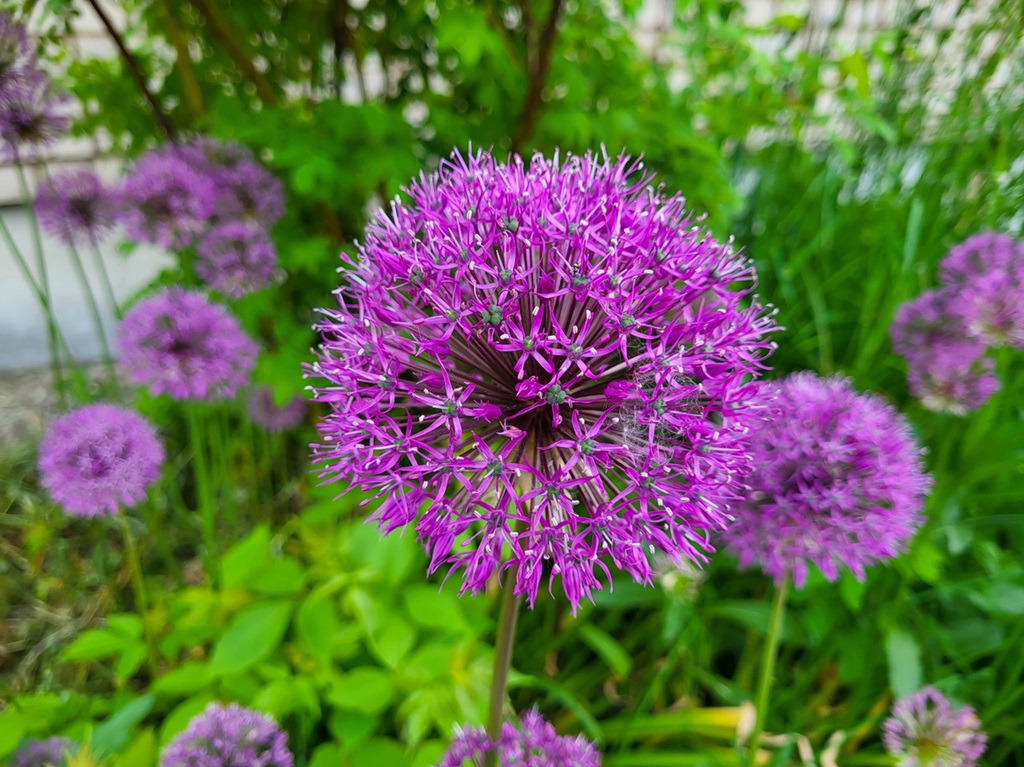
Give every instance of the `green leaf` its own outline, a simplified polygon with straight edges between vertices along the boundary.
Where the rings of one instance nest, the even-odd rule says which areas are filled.
[[[315,749],[308,764],[308,767],[337,767],[343,763],[343,753],[341,748],[336,744],[329,743],[322,744]]]
[[[155,733],[152,728],[145,728],[114,762],[114,767],[141,767],[155,764],[158,753]]]
[[[422,742],[419,747],[410,763],[410,767],[433,767],[439,762],[441,758],[447,750],[447,745],[444,741],[434,740]]]
[[[435,587],[422,584],[407,586],[402,592],[403,604],[411,617],[418,625],[454,633],[461,633],[468,627],[459,600],[454,594],[440,591]]]
[[[123,684],[135,674],[147,657],[148,649],[145,643],[136,641],[123,649],[115,665],[115,674],[119,683]]]
[[[213,678],[206,663],[188,662],[180,667],[172,670],[158,678],[153,684],[151,689],[154,693],[175,696],[183,696],[190,695],[207,686]]]
[[[159,741],[161,745],[165,745],[176,735],[184,730],[193,717],[205,709],[209,703],[216,698],[211,690],[207,690],[185,700],[168,713],[160,724]]]
[[[627,677],[632,670],[632,659],[623,647],[608,633],[591,624],[582,624],[580,628],[580,635],[583,640],[609,667],[619,679]]]
[[[317,659],[321,666],[327,667],[331,663],[333,643],[336,634],[340,628],[334,601],[328,595],[318,596],[307,597],[300,605],[295,616],[295,634],[297,643],[302,650]]]
[[[388,674],[380,669],[369,667],[362,667],[337,677],[333,680],[328,697],[329,702],[338,708],[370,714],[380,712],[389,705],[395,693],[395,688]]]
[[[290,557],[282,557],[273,560],[262,570],[249,579],[249,584],[254,590],[263,594],[274,595],[292,595],[300,591],[305,583],[306,574],[304,569],[298,561]]]
[[[151,694],[146,694],[128,703],[116,713],[103,722],[96,726],[93,732],[91,744],[94,749],[100,752],[109,754],[117,752],[128,740],[134,727],[144,719],[152,709],[156,700],[155,696]]]
[[[267,658],[279,645],[287,629],[292,609],[289,601],[277,601],[268,603],[261,603],[248,607],[235,617],[213,650],[209,666],[211,674],[218,676],[242,671]]]
[[[271,538],[269,527],[261,523],[244,539],[235,545],[223,556],[222,563],[223,580],[225,588],[234,588],[247,586],[250,579],[265,570],[271,558],[270,546]]]
[[[396,613],[390,613],[379,629],[369,637],[369,646],[374,655],[380,659],[388,668],[394,669],[412,648],[416,641],[417,633],[414,627]]]
[[[21,740],[28,732],[29,721],[26,715],[17,709],[9,708],[0,713],[0,758],[6,757],[16,748]]]
[[[408,761],[404,749],[396,741],[379,738],[375,738],[360,744],[351,752],[351,761],[352,767],[408,767]]]
[[[923,675],[921,659],[921,649],[913,635],[900,627],[889,631],[886,640],[886,652],[889,670],[889,682],[891,690],[896,697],[903,697],[917,691],[922,685]]]
[[[970,601],[981,609],[994,616],[1001,617],[1013,617],[1024,615],[1024,588],[1004,581],[988,584],[979,591],[970,594]]]
[[[76,661],[89,661],[109,657],[120,652],[127,646],[134,643],[134,639],[103,629],[93,629],[82,632],[63,652],[62,656],[65,660]]]

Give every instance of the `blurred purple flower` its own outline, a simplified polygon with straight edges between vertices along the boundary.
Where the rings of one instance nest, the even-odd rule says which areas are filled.
[[[181,158],[153,150],[139,158],[123,180],[117,191],[120,219],[130,240],[154,243],[168,249],[179,249],[191,245],[197,236],[205,230],[214,211],[217,192],[214,181],[191,167]]]
[[[66,244],[98,243],[113,224],[115,215],[115,206],[113,196],[95,173],[89,170],[80,170],[56,175],[38,188],[35,205],[40,224],[48,232]]]
[[[323,310],[321,355],[308,374],[325,382],[313,394],[334,411],[319,425],[323,440],[312,448],[323,479],[344,479],[382,499],[373,517],[385,532],[413,524],[431,554],[430,572],[446,564],[464,572],[462,591],[479,592],[498,568],[515,567],[515,592],[534,602],[543,580],[560,583],[573,608],[612,578],[608,564],[647,584],[652,572],[648,555],[660,550],[677,562],[706,560],[710,532],[723,527],[748,459],[747,430],[760,415],[749,374],[758,375],[771,349],[772,314],[749,298],[755,275],[751,262],[714,240],[686,215],[682,197],[664,195],[637,161],[590,156],[498,162],[485,152],[464,158],[456,153],[434,173],[422,175],[408,187],[409,204],[397,200],[370,225],[333,310]]]
[[[29,43],[24,25],[15,20],[14,16],[8,12],[0,12],[0,93],[7,83],[21,75],[27,69],[35,68],[34,53]]]
[[[839,377],[822,379],[810,373],[799,373],[766,387],[773,396],[774,419],[753,435],[754,469],[747,478],[746,502],[735,507],[735,519],[722,536],[744,567],[754,563],[779,582],[790,572],[798,589],[804,586],[809,564],[815,564],[828,580],[838,579],[840,566],[846,566],[859,578],[863,578],[866,565],[898,555],[921,522],[921,508],[932,482],[922,466],[922,453],[902,415],[878,396],[857,393],[849,380]]]
[[[503,726],[498,742],[491,741],[484,729],[474,728],[458,732],[436,767],[460,767],[478,765],[487,752],[498,750],[498,767],[599,767],[601,760],[599,752],[583,736],[569,737],[559,736],[552,725],[545,720],[535,709],[522,714],[518,727],[507,721]]]
[[[132,507],[144,499],[148,487],[158,479],[165,454],[152,426],[138,414],[114,405],[101,403],[85,406],[61,416],[49,428],[40,446],[39,465],[43,485],[57,504],[67,513],[75,516],[92,517],[118,513],[119,506]]]
[[[994,372],[994,362],[985,356],[986,350],[981,341],[961,340],[957,341],[942,341],[908,356],[908,380],[911,393],[920,400],[926,408],[939,412],[946,412],[956,415],[963,415],[984,405],[1000,387],[1000,383]]]
[[[155,394],[165,393],[177,400],[216,400],[233,398],[238,390],[247,384],[258,352],[256,345],[244,332],[235,318],[222,306],[211,303],[204,294],[172,287],[139,302],[127,312],[120,326],[121,363],[132,382],[144,385]]]
[[[271,716],[233,704],[212,703],[201,713],[192,719],[184,731],[174,737],[162,752],[158,767],[293,767],[294,759],[288,749],[287,735]]]
[[[215,227],[202,237],[197,248],[196,273],[210,287],[232,298],[237,298],[270,285],[274,281],[277,265],[277,256],[274,246],[265,231],[254,225],[237,221],[230,221]]]
[[[275,403],[272,390],[267,386],[255,386],[250,389],[247,404],[247,408],[251,421],[268,432],[280,432],[292,428],[301,421],[306,411],[306,399],[299,397],[295,397],[286,404],[279,406]]]
[[[926,354],[934,347],[949,343],[969,339],[969,334],[962,318],[963,312],[954,312],[954,308],[960,299],[959,291],[946,288],[929,290],[903,303],[898,307],[889,331],[894,351],[905,357]]]
[[[66,755],[76,753],[77,745],[69,739],[60,737],[52,737],[44,740],[34,740],[27,743],[12,754],[10,758],[9,767],[63,767],[66,763]]]
[[[46,77],[39,70],[27,70],[8,76],[0,92],[0,136],[6,145],[5,155],[21,161],[35,151],[51,143],[66,130],[69,122],[68,117],[59,110],[64,98],[54,94]]]
[[[1010,273],[1019,268],[1024,255],[1022,248],[1024,244],[1008,235],[996,232],[984,232],[972,236],[950,249],[940,264],[940,276],[943,283],[960,287],[968,287],[973,280],[993,272]]]
[[[991,346],[1008,345],[1024,349],[1024,243],[1004,234],[992,232],[986,232],[971,237],[953,248],[943,260],[940,268],[942,278],[960,297],[950,310],[965,326],[970,335],[984,341]]]
[[[981,729],[980,721],[970,706],[954,709],[942,693],[932,687],[927,687],[896,702],[883,726],[883,740],[888,753],[899,758],[898,767],[974,767],[986,748],[987,736]]]

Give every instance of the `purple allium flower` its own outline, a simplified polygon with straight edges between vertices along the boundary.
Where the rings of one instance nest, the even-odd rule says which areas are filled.
[[[748,460],[746,431],[759,414],[749,376],[760,372],[774,345],[765,338],[775,327],[770,313],[748,298],[755,274],[750,262],[711,238],[685,214],[683,198],[666,196],[630,158],[569,157],[500,163],[484,152],[465,159],[456,153],[437,170],[410,183],[407,203],[396,200],[370,224],[334,310],[323,310],[321,355],[308,375],[325,380],[313,396],[334,410],[320,425],[322,442],[312,447],[323,478],[347,480],[383,500],[373,516],[385,532],[413,523],[431,554],[430,571],[446,564],[464,571],[463,591],[479,592],[498,568],[515,567],[515,591],[533,603],[543,580],[559,581],[573,608],[611,575],[608,563],[646,584],[652,578],[648,555],[660,550],[675,560],[706,560],[709,532],[723,527]]]
[[[1009,345],[1024,349],[1024,243],[1002,233],[986,232],[971,237],[953,248],[943,260],[940,267],[942,279],[958,294],[958,300],[951,309],[971,335],[994,346]]]
[[[176,288],[168,288],[138,303],[127,312],[120,326],[121,363],[132,382],[144,385],[155,394],[165,393],[177,400],[207,400],[230,399],[248,382],[258,351],[256,344],[245,334],[238,322],[224,307],[210,302],[203,293]]]
[[[899,758],[899,767],[973,767],[986,749],[987,736],[980,728],[982,724],[970,706],[954,709],[945,696],[933,687],[926,687],[896,702],[891,711],[891,717],[883,723],[883,740],[888,753]]]
[[[497,749],[499,767],[599,767],[601,760],[599,752],[582,735],[574,737],[563,737],[558,735],[554,727],[535,710],[530,710],[521,716],[519,726],[506,722],[497,742],[492,741],[483,729],[475,728],[458,732],[437,767],[461,767],[479,765],[484,754]]]
[[[240,221],[230,221],[212,228],[200,241],[197,247],[196,273],[212,288],[226,295],[236,298],[268,286],[274,281],[277,264],[277,255],[273,244],[264,230],[254,225]]]
[[[201,713],[192,719],[186,729],[171,740],[161,755],[159,767],[293,767],[294,761],[287,744],[287,735],[271,716],[233,704],[212,703]]]
[[[745,568],[753,562],[779,582],[790,572],[798,589],[803,587],[810,562],[816,565],[828,580],[836,580],[843,564],[863,579],[865,565],[898,555],[921,521],[921,507],[932,482],[922,466],[922,454],[904,417],[878,396],[857,393],[848,379],[837,377],[822,379],[810,373],[799,373],[766,387],[773,396],[774,419],[753,435],[754,468],[748,477],[747,501],[734,507],[736,518],[722,536]]]
[[[267,386],[255,386],[250,389],[247,404],[247,409],[251,420],[266,431],[273,432],[280,432],[292,428],[301,421],[306,411],[306,399],[297,396],[287,403],[280,406],[275,403],[272,390]]]
[[[905,357],[927,353],[933,347],[969,338],[969,333],[961,318],[963,313],[953,310],[960,299],[959,291],[946,288],[929,290],[903,303],[898,307],[889,331],[894,351]]]
[[[982,342],[967,339],[958,341],[942,341],[908,356],[908,377],[911,394],[920,399],[925,407],[938,412],[946,412],[956,415],[963,415],[984,405],[1000,387],[1000,383],[994,372],[993,360],[985,356],[986,350]]]
[[[58,737],[52,737],[47,739],[30,741],[13,753],[10,758],[9,767],[65,767],[67,754],[74,754],[77,749],[76,743],[66,738]]]
[[[36,150],[47,145],[57,138],[66,130],[69,120],[58,109],[63,100],[52,92],[48,79],[39,70],[26,70],[9,77],[0,91],[0,136],[6,144],[6,154],[11,157],[20,158],[26,156],[26,151]]]
[[[34,68],[34,59],[33,52],[28,40],[24,25],[16,21],[11,13],[5,12],[0,12],[0,91],[9,82],[27,68]]]
[[[178,157],[158,151],[150,151],[138,159],[118,189],[120,217],[129,238],[138,241],[152,242],[168,249],[178,249],[189,246],[206,227],[215,207],[217,190],[213,180]]]
[[[43,228],[66,244],[97,243],[114,222],[115,210],[113,196],[95,173],[89,170],[80,170],[56,175],[38,189],[35,204],[37,215]]]
[[[147,488],[158,479],[165,454],[152,426],[137,413],[111,404],[100,403],[85,406],[61,416],[49,428],[40,446],[39,465],[43,485],[54,500],[70,515],[91,517],[117,513],[119,506],[131,507],[145,498]]]

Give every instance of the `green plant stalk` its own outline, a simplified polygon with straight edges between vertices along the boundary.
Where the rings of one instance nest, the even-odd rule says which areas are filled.
[[[157,645],[147,618],[148,602],[137,546],[126,516],[122,510],[117,513],[128,556],[136,602],[136,607],[142,619],[143,632],[147,647],[147,658],[151,679],[155,680],[157,676]]]
[[[219,588],[221,579],[218,547],[216,541],[216,512],[212,489],[210,473],[197,404],[190,404],[188,408],[189,414],[189,436],[198,497],[199,512],[204,548],[203,560],[204,567],[214,589]]]
[[[110,308],[115,317],[119,320],[123,318],[123,312],[116,297],[110,277],[98,243],[94,237],[90,237],[92,254],[95,261],[97,271],[100,276],[106,299],[110,305]]]
[[[782,628],[790,574],[784,572],[781,584],[775,590],[770,617],[768,631],[764,645],[756,695],[756,714],[755,723],[749,739],[749,765],[755,764],[760,738],[764,728],[770,697]]]
[[[183,583],[181,567],[175,556],[164,526],[159,523],[158,511],[151,499],[148,499],[140,505],[140,512],[148,529],[153,535],[157,543],[157,548],[168,570],[175,578],[179,585]],[[163,479],[158,487],[163,485]]]
[[[240,531],[238,512],[235,494],[234,478],[232,472],[230,449],[231,443],[225,439],[226,430],[225,425],[225,416],[223,412],[219,412],[210,420],[211,438],[210,442],[214,449],[215,454],[212,460],[214,469],[222,484],[222,499],[221,506],[225,513],[226,520],[232,532],[237,535]]]
[[[486,730],[491,741],[497,741],[500,735],[503,719],[503,710],[514,643],[515,633],[521,597],[514,594],[518,566],[513,566],[508,569],[503,586],[495,650],[495,657]],[[496,767],[498,754],[495,749],[484,754],[483,767]]]
[[[69,243],[69,248],[72,255],[72,264],[83,290],[96,333],[104,363],[113,382],[117,383],[111,347],[107,336],[98,302],[88,279],[80,253],[75,245]]]
[[[48,339],[48,349],[52,374],[62,405],[67,406],[67,386],[60,359],[59,334],[58,326],[52,308],[52,301],[48,276],[39,228],[23,165],[18,157],[15,163],[22,197],[30,220],[39,278],[38,282],[32,281],[37,287],[37,293],[46,316]],[[5,229],[12,251],[16,250],[13,240]],[[69,351],[69,362],[74,363]]]

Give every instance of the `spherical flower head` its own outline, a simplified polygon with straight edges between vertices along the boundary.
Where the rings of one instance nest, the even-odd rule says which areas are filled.
[[[768,387],[774,396],[774,419],[754,434],[754,468],[747,478],[746,501],[735,508],[735,517],[723,537],[744,568],[754,563],[780,583],[790,572],[798,589],[804,585],[810,563],[816,565],[828,580],[837,580],[842,565],[862,579],[866,565],[898,555],[921,522],[921,509],[931,482],[922,465],[922,454],[905,419],[880,397],[856,392],[849,380],[841,377],[822,379],[810,373],[798,373]]]
[[[971,706],[956,708],[935,688],[927,687],[896,702],[883,726],[883,740],[888,753],[899,758],[898,767],[974,767],[986,748],[987,736],[980,728],[981,724]]]
[[[961,416],[982,406],[1000,389],[1000,383],[995,374],[993,360],[985,356],[986,349],[982,342],[966,339],[957,341],[942,341],[930,347],[921,349],[908,357],[908,376],[910,391],[927,408],[937,412],[944,412]]]
[[[408,202],[396,201],[370,224],[338,294],[338,308],[323,311],[321,355],[308,374],[323,381],[313,397],[331,406],[313,455],[325,479],[344,479],[382,499],[373,517],[386,532],[414,523],[431,556],[431,572],[446,564],[463,573],[463,591],[479,592],[500,568],[515,567],[515,591],[533,603],[545,577],[550,590],[558,580],[573,609],[618,568],[643,584],[651,580],[649,556],[660,550],[676,561],[705,559],[710,531],[723,527],[747,460],[747,430],[760,416],[748,377],[758,374],[773,345],[766,337],[775,328],[770,313],[749,298],[754,275],[750,262],[716,241],[686,216],[683,200],[651,186],[638,161],[589,156],[500,163],[484,152],[465,159],[457,154],[407,187]]]
[[[9,767],[65,767],[67,754],[73,754],[76,750],[76,744],[67,738],[57,737],[52,737],[47,739],[30,741],[13,753],[10,758]]]
[[[214,227],[202,237],[197,248],[196,271],[200,278],[213,289],[233,298],[237,298],[268,286],[273,283],[277,270],[277,255],[273,244],[264,230],[252,224],[239,221],[231,221]]]
[[[121,221],[129,238],[136,241],[150,242],[168,249],[180,249],[192,244],[196,237],[207,228],[210,219],[214,212],[217,193],[214,181],[206,175],[194,169],[180,157],[155,150],[139,158],[121,184],[117,194]]]
[[[186,729],[171,740],[161,755],[159,767],[293,767],[294,761],[287,744],[287,735],[270,716],[233,704],[213,703],[191,720]]]
[[[306,411],[306,399],[297,396],[283,405],[277,405],[274,400],[273,391],[267,386],[255,386],[250,389],[247,401],[247,409],[251,421],[268,432],[280,432],[285,431],[297,425],[302,419]]]
[[[6,146],[4,152],[6,156],[21,159],[48,145],[65,132],[69,122],[68,117],[59,110],[64,99],[52,92],[48,79],[39,70],[26,69],[9,76],[0,91],[0,135]]]
[[[926,291],[918,296],[901,304],[898,308],[890,328],[890,335],[894,351],[905,357],[923,353],[932,348],[952,341],[969,339],[970,334],[963,320],[964,311],[954,309],[961,300],[961,291],[946,288]]]
[[[12,14],[8,12],[0,12],[0,91],[13,78],[26,68],[34,66],[33,52],[28,40],[24,25],[15,20]]]
[[[522,715],[518,726],[507,722],[503,725],[501,734],[497,742],[491,740],[483,729],[475,728],[458,732],[437,767],[470,767],[480,764],[484,754],[497,750],[499,767],[599,767],[601,760],[600,754],[589,741],[580,736],[573,737],[559,736],[552,725],[545,720],[535,709]]]
[[[1001,233],[986,232],[972,237],[952,249],[941,263],[941,278],[959,298],[951,307],[951,311],[965,327],[969,335],[993,346],[1009,345],[1018,348],[1024,348],[1024,243]]]
[[[121,364],[132,382],[146,386],[153,394],[167,394],[177,400],[213,401],[233,398],[239,389],[247,384],[257,356],[257,346],[244,332],[236,319],[222,306],[211,303],[203,293],[175,288],[168,288],[138,303],[127,312],[120,326]]]
[[[205,137],[200,137],[167,150],[176,153],[213,180],[217,189],[215,212],[219,221],[241,220],[268,230],[283,216],[285,206],[283,186],[279,179],[258,162],[250,150],[236,143]]]
[[[45,230],[64,243],[73,245],[98,243],[113,224],[115,215],[115,206],[113,196],[95,173],[89,170],[81,170],[58,174],[39,187],[35,200],[35,207],[40,224]]]
[[[50,427],[40,445],[39,466],[43,485],[54,500],[70,515],[91,517],[117,513],[119,506],[131,508],[145,498],[147,489],[159,478],[165,454],[152,426],[137,413],[111,404],[99,403],[81,407],[58,418]]]

